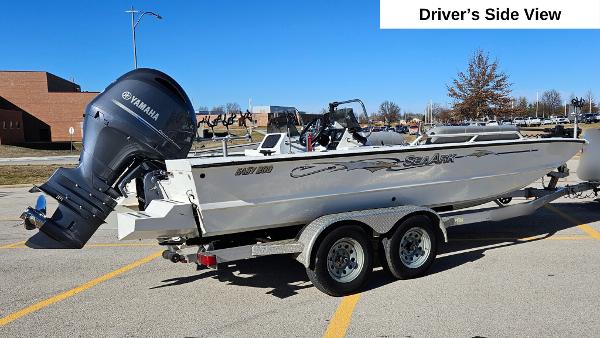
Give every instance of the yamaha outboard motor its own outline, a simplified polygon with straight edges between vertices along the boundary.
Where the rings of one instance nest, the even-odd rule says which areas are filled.
[[[152,69],[136,69],[120,77],[88,104],[85,111],[83,148],[78,167],[70,169],[60,168],[39,189],[58,200],[59,206],[52,216],[47,219],[40,207],[27,209],[21,217],[27,229],[39,229],[38,233],[29,239],[25,245],[35,248],[82,248],[117,204],[116,199],[125,195],[124,185],[133,179],[143,179],[146,174],[164,169],[164,160],[185,158],[190,150],[196,131],[195,115],[191,102],[179,84],[166,74]]]

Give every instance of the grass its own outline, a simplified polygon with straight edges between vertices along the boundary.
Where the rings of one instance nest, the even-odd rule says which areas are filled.
[[[60,167],[74,167],[74,165],[66,165],[4,165],[0,166],[0,185],[32,184],[40,184],[46,181],[51,176],[54,171]]]
[[[79,155],[81,148],[81,142],[73,144],[75,149],[72,152],[68,150],[68,144],[66,145],[67,149],[38,149],[24,146],[0,145],[0,158],[34,157],[53,156]],[[208,141],[193,142],[192,150],[208,149],[213,148],[220,148],[222,145],[221,141]],[[235,145],[253,142],[259,142],[263,139],[264,135],[253,130],[251,141],[244,139],[233,140],[229,141],[228,145]],[[231,129],[230,133],[233,136],[242,136],[246,134],[246,129]],[[215,133],[218,136],[225,136],[226,132],[225,128],[215,128]],[[210,133],[208,137],[212,136]]]
[[[39,149],[21,146],[5,145],[0,145],[0,158],[32,157],[53,156],[79,155],[81,147],[81,143],[77,144],[74,144],[75,148],[71,153],[68,149],[49,150],[51,149]]]

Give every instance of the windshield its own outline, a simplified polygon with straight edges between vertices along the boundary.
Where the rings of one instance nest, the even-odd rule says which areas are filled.
[[[267,133],[288,133],[289,130],[289,136],[299,136],[299,132],[296,125],[300,124],[299,123],[296,111],[282,111],[278,112],[273,112],[268,114]]]

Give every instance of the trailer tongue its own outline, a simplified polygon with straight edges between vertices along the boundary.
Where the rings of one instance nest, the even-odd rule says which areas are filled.
[[[82,248],[118,203],[116,199],[125,195],[124,185],[133,179],[142,180],[146,174],[164,169],[164,160],[183,158],[187,156],[196,133],[195,114],[189,99],[181,87],[168,75],[153,69],[136,69],[122,76],[110,85],[87,106],[84,117],[84,130],[83,149],[78,167],[71,169],[60,168],[39,189],[58,200],[59,206],[51,217],[45,218],[45,211],[30,207],[21,215],[28,229],[39,228],[39,232],[28,240],[26,245],[33,248]]]

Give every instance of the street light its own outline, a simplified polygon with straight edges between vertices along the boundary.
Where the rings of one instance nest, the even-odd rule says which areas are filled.
[[[158,14],[150,11],[145,11],[135,10],[132,6],[131,9],[124,12],[131,14],[131,21],[132,33],[133,47],[134,69],[137,69],[137,61],[136,38],[136,34],[135,30],[137,26],[140,22],[143,17],[147,14],[155,17],[160,20],[163,17]],[[136,22],[135,17],[137,13],[141,13]]]

